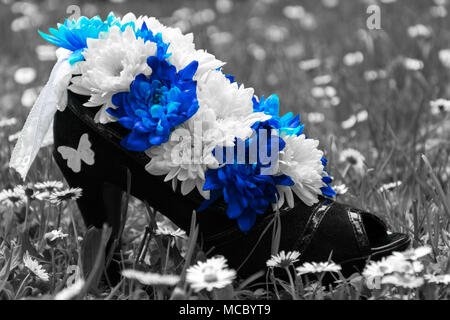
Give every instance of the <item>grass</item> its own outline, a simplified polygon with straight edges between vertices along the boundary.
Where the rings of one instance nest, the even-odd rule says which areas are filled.
[[[282,13],[285,7],[298,1],[255,0],[235,1],[231,13],[218,12],[214,1],[160,1],[114,3],[104,1],[78,1],[82,14],[106,16],[109,10],[121,15],[129,11],[156,16],[169,24],[180,26],[196,35],[196,44],[226,61],[225,72],[236,76],[237,81],[254,88],[258,96],[276,93],[280,98],[282,112],[300,113],[308,136],[319,139],[329,161],[328,170],[334,178],[336,185],[345,184],[349,192],[338,196],[339,201],[376,213],[388,222],[393,231],[408,233],[413,237],[414,247],[429,246],[433,252],[420,260],[424,269],[414,275],[422,280],[426,273],[449,274],[450,162],[450,129],[449,112],[433,113],[429,102],[438,98],[450,98],[449,71],[438,57],[450,39],[449,19],[433,17],[430,10],[437,5],[432,1],[398,1],[387,4],[379,3],[381,10],[381,30],[367,30],[367,4],[378,2],[342,0],[333,8],[323,5],[334,1],[301,1],[307,13],[300,19],[289,19]],[[101,272],[95,259],[86,259],[87,238],[102,239],[102,232],[87,233],[73,201],[56,206],[47,201],[32,200],[29,196],[27,204],[13,208],[3,207],[0,216],[0,297],[4,299],[52,298],[65,287],[76,282],[81,266],[89,260],[94,271],[77,297],[104,299],[162,299],[196,297],[207,299],[223,298],[256,299],[447,299],[450,292],[447,285],[426,282],[413,288],[405,288],[398,284],[384,284],[380,289],[369,289],[363,276],[356,274],[349,279],[340,278],[340,284],[332,288],[322,288],[321,276],[311,275],[308,281],[297,275],[288,283],[269,272],[256,279],[240,280],[222,290],[195,293],[183,282],[187,266],[205,255],[194,246],[197,231],[194,224],[187,240],[155,235],[155,220],[170,227],[170,223],[160,215],[147,214],[149,208],[132,198],[128,204],[129,217],[123,233],[123,261],[128,265],[147,271],[181,274],[181,281],[176,290],[159,286],[145,286],[136,281],[122,279],[118,286],[97,285],[95,277]],[[29,111],[22,103],[25,90],[45,85],[54,61],[40,61],[34,49],[45,42],[37,35],[37,29],[45,31],[68,16],[64,9],[73,1],[42,1],[19,5],[3,0],[0,4],[0,35],[2,42],[0,61],[0,113],[3,118],[17,118],[18,124],[0,127],[0,188],[7,189],[22,184],[17,174],[8,168],[8,162],[14,143],[7,138],[19,131]],[[42,149],[29,174],[27,182],[34,183],[46,180],[64,180],[51,158],[51,146]],[[51,279],[47,282],[41,281],[24,266],[22,256],[26,251],[38,260]],[[361,171],[340,159],[343,149],[357,149],[366,158]],[[14,73],[20,67],[33,67],[37,73],[36,79],[24,85],[14,82]],[[62,231],[69,236],[54,242],[45,241],[44,234],[56,228],[60,213]],[[408,36],[408,28],[420,23],[431,29],[429,37],[413,38]],[[352,66],[343,62],[344,55],[359,51],[365,60]],[[300,69],[299,63],[313,58],[321,61],[320,66],[308,71]],[[404,66],[407,57],[423,61],[423,68],[414,71]],[[382,77],[372,81],[366,76],[369,70],[382,70]],[[379,191],[384,184],[399,181],[403,183],[389,191]],[[267,281],[267,287],[254,289],[252,282]],[[328,86],[329,97],[316,94]]]

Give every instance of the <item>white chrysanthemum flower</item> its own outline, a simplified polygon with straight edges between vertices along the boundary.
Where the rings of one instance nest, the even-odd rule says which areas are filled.
[[[122,32],[119,27],[115,26],[110,28],[109,33],[102,33],[99,39],[95,39],[87,38],[87,44],[88,48],[83,51],[84,61],[77,62],[81,75],[73,78],[69,89],[75,93],[90,96],[90,100],[83,105],[87,107],[93,107],[102,106],[101,110],[95,115],[95,122],[106,123],[114,119],[105,111],[109,108],[114,107],[111,101],[112,94],[123,91],[128,91],[131,83],[138,74],[151,75],[151,69],[147,64],[147,57],[156,55],[156,44],[152,42],[148,41],[144,43],[144,39],[137,39],[133,29],[130,25]]]
[[[187,269],[186,280],[190,285],[193,290],[197,292],[206,289],[207,291],[211,291],[216,288],[218,289],[223,288],[232,283],[236,276],[235,270],[229,269],[225,258],[221,256],[211,258],[204,262],[199,261],[197,264],[192,266]]]
[[[310,206],[318,202],[318,196],[322,193],[320,188],[327,186],[322,180],[325,173],[322,161],[323,152],[317,149],[319,141],[312,139],[307,139],[304,134],[299,136],[284,136],[283,138],[286,143],[285,148],[279,153],[279,172],[291,177],[295,184],[291,187],[281,186],[277,186],[280,196],[278,206],[281,207],[286,199],[287,202],[290,207],[294,207],[294,201],[292,191],[307,205]]]
[[[48,274],[36,260],[29,255],[28,251],[27,250],[23,257],[23,262],[26,268],[30,270],[35,276],[41,280],[46,282],[49,281],[49,276]]]
[[[181,181],[181,191],[184,196],[196,188],[204,198],[209,198],[209,192],[203,190],[206,169],[216,169],[220,165],[212,153],[215,147],[234,146],[235,137],[245,140],[253,134],[251,127],[256,121],[264,121],[271,117],[261,112],[253,113],[253,89],[247,89],[229,81],[221,71],[211,71],[203,76],[197,83],[197,96],[199,104],[199,109],[196,114],[173,132],[169,141],[159,146],[155,146],[146,151],[152,160],[146,165],[146,170],[153,175],[166,175],[165,181],[172,180],[173,188],[177,186],[177,181]]]
[[[202,147],[203,142],[202,139],[195,135],[191,136],[189,131],[184,128],[178,128],[171,134],[171,140],[159,146],[154,146],[145,152],[151,157],[151,161],[144,167],[151,175],[165,175],[165,181],[172,181],[172,185],[175,191],[177,185],[177,181],[181,181],[181,192],[184,196],[196,188],[204,198],[209,198],[209,192],[202,189],[205,181],[205,171],[209,168],[217,168],[218,163],[212,153],[214,145],[204,145],[200,152],[197,146]],[[173,140],[178,136],[185,137],[185,140],[179,141]]]
[[[169,286],[174,286],[180,281],[180,277],[176,275],[164,275],[155,273],[138,271],[139,270],[127,269],[122,271],[122,275],[126,278],[136,280],[145,285],[149,285],[162,286],[162,285]]]
[[[343,150],[340,154],[339,161],[342,162],[346,163],[350,166],[352,167],[358,172],[362,174],[364,171],[364,167],[365,157],[358,151],[354,149],[350,148]]]
[[[341,270],[341,266],[336,264],[333,262],[322,262],[318,263],[314,262],[311,263],[307,262],[303,264],[303,265],[296,268],[298,276],[299,275],[301,275],[309,273],[317,273],[334,272],[338,272]]]
[[[285,268],[289,267],[289,266],[298,261],[300,254],[298,251],[291,251],[287,252],[286,254],[284,250],[275,255],[272,255],[270,259],[266,262],[267,267],[274,268],[274,267]]]
[[[48,241],[52,242],[58,239],[63,239],[67,237],[69,235],[62,232],[61,229],[55,230],[57,229],[53,230],[44,234],[44,239],[48,240]]]
[[[244,85],[239,85],[235,82],[231,83],[229,79],[220,71],[214,70],[206,74],[199,79],[197,83],[197,97],[199,104],[199,112],[202,113],[209,109],[213,111],[219,127],[223,132],[228,133],[229,129],[237,130],[236,134],[232,134],[233,138],[238,137],[242,139],[248,138],[252,133],[250,127],[253,123],[259,120],[265,120],[271,117],[259,112],[253,114],[253,100],[254,92],[253,88],[245,88]],[[193,117],[191,121],[196,121],[197,117]],[[239,125],[232,126],[237,122]]]
[[[223,66],[225,63],[216,59],[214,55],[210,54],[204,50],[196,50],[192,33],[184,35],[179,28],[173,28],[165,26],[159,22],[159,20],[153,17],[141,16],[137,18],[134,14],[128,13],[123,17],[122,22],[123,24],[134,20],[136,28],[140,29],[144,22],[149,30],[151,30],[155,35],[161,33],[163,41],[169,44],[168,53],[172,55],[167,60],[177,68],[177,70],[182,70],[190,63],[195,60],[199,62],[199,66],[194,77],[196,79],[209,70],[215,70]]]
[[[56,294],[54,299],[57,300],[70,300],[77,296],[81,291],[85,284],[85,281],[82,279],[78,279],[74,284],[69,286]]]

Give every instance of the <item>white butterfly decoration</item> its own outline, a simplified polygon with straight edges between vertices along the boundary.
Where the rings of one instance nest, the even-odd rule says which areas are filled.
[[[81,171],[81,164],[82,160],[88,165],[93,165],[95,161],[94,160],[95,153],[91,148],[92,144],[90,142],[88,138],[88,134],[86,133],[81,136],[78,146],[76,150],[70,147],[64,146],[57,147],[57,151],[61,154],[62,158],[67,160],[67,166],[77,173]]]

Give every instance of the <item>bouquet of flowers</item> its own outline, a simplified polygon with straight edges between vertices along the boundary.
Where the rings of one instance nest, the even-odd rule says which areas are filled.
[[[325,170],[326,160],[318,148],[319,142],[305,136],[299,117],[292,114],[279,115],[279,98],[275,95],[259,98],[254,95],[254,90],[236,82],[232,76],[223,73],[221,69],[224,63],[208,52],[195,48],[192,34],[184,34],[178,29],[165,26],[155,18],[128,13],[122,18],[115,17],[111,12],[105,21],[98,17],[66,21],[48,34],[40,33],[43,38],[58,46],[58,61],[47,84],[30,115],[45,114],[43,128],[37,129],[36,121],[27,121],[22,138],[15,150],[11,163],[24,177],[36,152],[36,146],[51,124],[51,118],[56,110],[64,110],[67,103],[67,90],[90,98],[82,107],[98,107],[95,119],[99,126],[116,121],[130,132],[121,141],[122,146],[129,150],[146,153],[151,158],[145,169],[152,175],[165,175],[165,181],[171,181],[174,189],[181,183],[180,191],[184,196],[196,189],[205,199],[200,211],[222,196],[228,206],[227,213],[230,218],[236,219],[240,228],[245,231],[252,227],[258,214],[262,214],[271,206],[276,209],[284,205],[294,207],[294,194],[308,206],[318,203],[319,196],[332,197],[336,194],[329,185],[332,180]],[[18,155],[28,154],[25,162],[17,161]],[[26,139],[31,136],[34,128],[33,142]],[[28,148],[27,141],[33,148]]]

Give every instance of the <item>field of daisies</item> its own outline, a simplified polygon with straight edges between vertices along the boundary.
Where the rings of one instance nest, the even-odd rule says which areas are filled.
[[[65,1],[57,0],[23,1],[0,0],[0,140],[0,299],[158,299],[257,299],[261,300],[368,299],[420,300],[450,298],[450,24],[450,0],[407,1],[403,0],[249,0],[135,1],[117,0]],[[77,209],[75,199],[81,196],[82,190],[69,188],[51,157],[51,140],[40,152],[25,182],[8,166],[12,150],[28,113],[48,77],[56,58],[55,47],[46,43],[38,34],[73,14],[106,17],[111,10],[118,16],[130,12],[155,16],[167,24],[195,34],[195,43],[227,63],[223,71],[256,90],[254,94],[275,93],[280,97],[281,113],[298,112],[309,136],[319,140],[328,160],[328,170],[333,177],[338,200],[378,214],[397,232],[408,233],[413,239],[412,248],[368,264],[363,272],[344,279],[338,265],[332,261],[298,264],[299,252],[276,252],[267,263],[267,269],[247,279],[239,279],[224,257],[211,257],[196,246],[198,231],[194,222],[190,230],[180,230],[162,215],[134,198],[129,199],[121,255],[102,254],[108,230],[87,232]],[[102,260],[114,260],[123,265],[122,277],[114,281],[104,274]],[[379,14],[379,28],[369,28],[367,23],[375,9]],[[330,276],[335,280],[331,284],[321,281]]]

